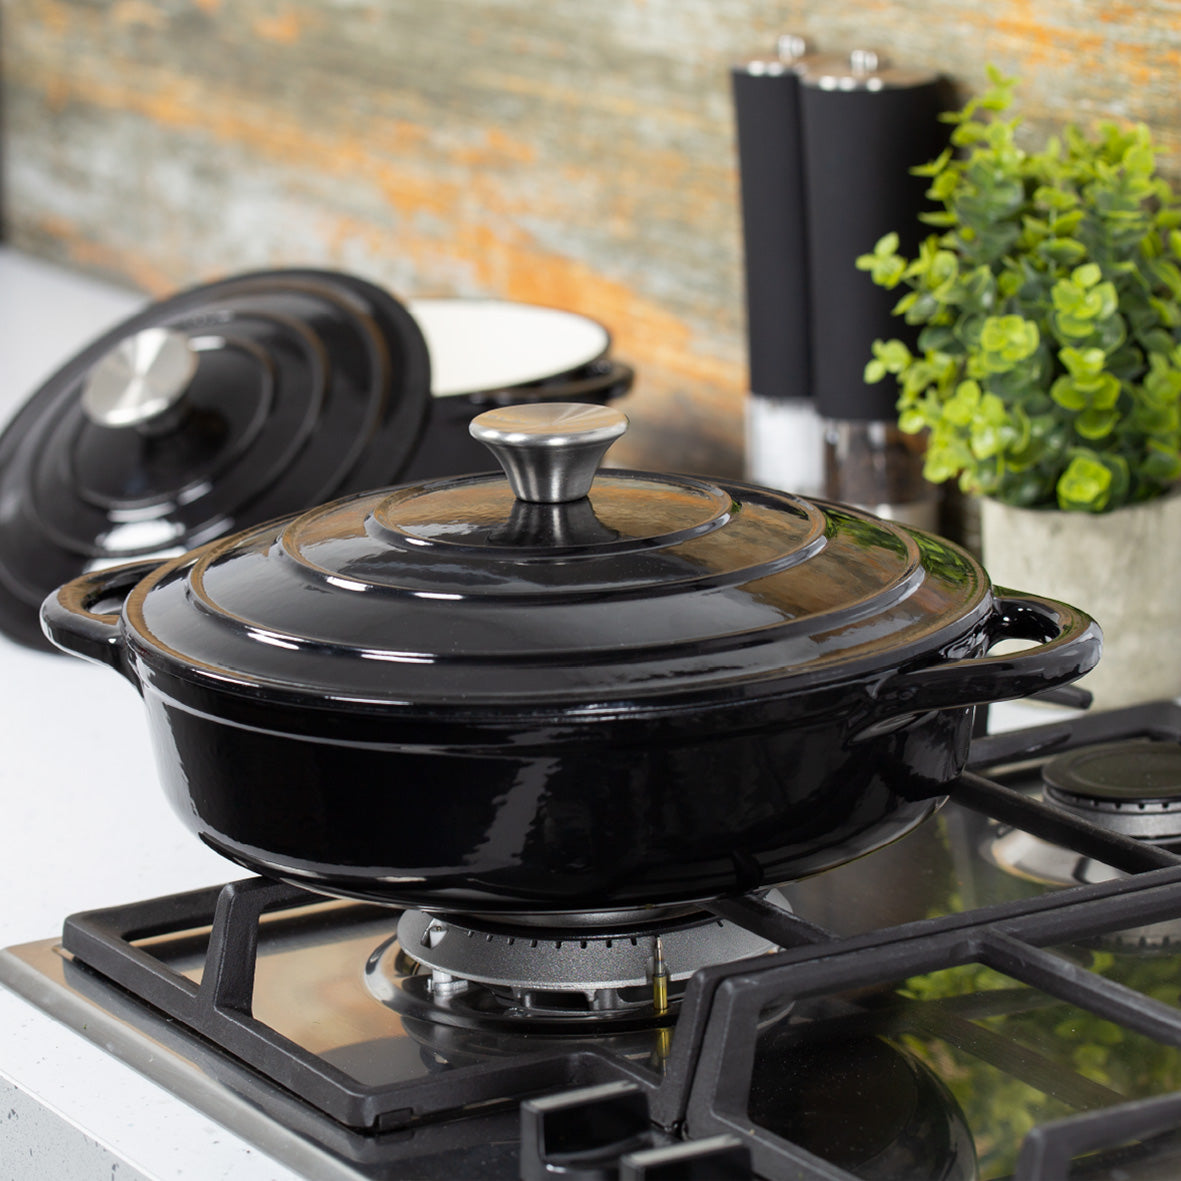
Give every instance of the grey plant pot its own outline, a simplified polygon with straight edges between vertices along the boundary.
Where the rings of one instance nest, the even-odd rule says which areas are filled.
[[[1101,514],[1013,508],[990,499],[981,500],[981,535],[984,564],[995,585],[1019,587],[1069,603],[1093,615],[1104,631],[1103,655],[1096,669],[1078,683],[1094,693],[1096,709],[1112,709],[1141,702],[1181,696],[1181,489],[1156,500]]]

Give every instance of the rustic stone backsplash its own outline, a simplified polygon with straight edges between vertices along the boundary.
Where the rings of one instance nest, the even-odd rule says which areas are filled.
[[[22,248],[161,295],[220,274],[261,267],[308,264],[345,268],[407,295],[488,295],[567,307],[601,319],[615,334],[615,352],[640,370],[627,406],[635,428],[612,458],[631,463],[733,474],[740,472],[745,361],[730,64],[769,51],[780,31],[800,32],[825,53],[870,45],[900,64],[939,68],[968,90],[981,85],[986,61],[1024,79],[1018,98],[1036,133],[1063,121],[1111,117],[1148,121],[1159,141],[1169,175],[1181,173],[1177,79],[1181,74],[1181,4],[1171,0],[911,0],[828,0],[823,4],[721,0],[1,0],[6,237]]]

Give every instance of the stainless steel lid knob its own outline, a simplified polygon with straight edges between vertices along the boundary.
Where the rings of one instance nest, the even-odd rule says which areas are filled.
[[[627,416],[610,407],[577,403],[532,403],[493,409],[476,416],[470,424],[470,435],[490,448],[501,465],[518,500],[534,503],[565,503],[587,496],[605,452],[628,428]]]
[[[141,426],[159,419],[175,408],[184,395],[197,368],[197,355],[184,333],[157,327],[147,329],[126,338],[96,363],[87,376],[81,398],[82,409],[89,419],[99,425],[114,428]]]

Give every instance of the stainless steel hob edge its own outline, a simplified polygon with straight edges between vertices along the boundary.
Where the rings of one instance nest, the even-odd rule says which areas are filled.
[[[297,1172],[326,1181],[356,1181],[367,1176],[276,1121],[272,1116],[203,1071],[200,1066],[167,1043],[169,1021],[143,1009],[134,1026],[117,1014],[120,1000],[116,989],[108,987],[110,1010],[71,989],[64,977],[62,951],[56,938],[0,949],[0,984],[107,1053]]]

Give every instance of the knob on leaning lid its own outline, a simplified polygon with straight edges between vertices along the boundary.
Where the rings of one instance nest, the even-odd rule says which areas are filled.
[[[145,425],[165,415],[179,404],[197,368],[197,355],[185,333],[162,327],[151,327],[124,338],[91,369],[84,380],[81,403],[85,415],[98,425],[114,428]]]
[[[580,500],[588,494],[605,451],[627,430],[628,417],[612,407],[575,403],[537,403],[497,408],[479,415],[470,422],[470,434],[489,448],[500,463],[518,500],[534,503],[562,503]]]

